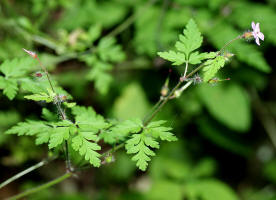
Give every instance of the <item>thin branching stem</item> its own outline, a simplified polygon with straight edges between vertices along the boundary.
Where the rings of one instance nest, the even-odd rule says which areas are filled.
[[[44,72],[45,73],[51,88],[53,93],[55,93],[55,91],[51,80],[49,74],[47,70],[38,57],[36,57],[37,60],[41,68]]]
[[[148,124],[157,114],[163,107],[173,96],[174,95],[176,90],[180,87],[182,82],[181,79],[180,79],[176,86],[173,88],[167,97],[165,97],[164,101],[161,103],[151,115],[150,117],[143,122],[144,126],[147,126]],[[197,72],[204,67],[204,63],[203,63],[196,68],[186,76],[187,71],[188,67],[188,62],[186,62],[185,70],[183,78],[186,79],[186,80]],[[218,55],[228,46],[234,42],[235,41],[242,38],[242,36],[240,35],[226,43],[219,51],[217,54]],[[185,84],[188,86],[186,88],[184,85],[185,89],[190,86],[191,83],[189,82]],[[188,84],[190,85],[187,85]]]
[[[183,77],[186,78],[186,76],[188,68],[188,61],[186,61],[184,74]]]
[[[24,170],[8,179],[2,183],[0,185],[0,189],[4,187],[10,183],[29,173],[47,164],[57,158],[55,157],[51,157],[46,159],[45,159],[38,163]]]
[[[219,51],[218,53],[217,51],[217,55],[220,55],[224,49],[235,41],[242,38],[242,35],[240,35],[235,38],[226,43]]]
[[[147,120],[150,115],[151,117],[152,112],[156,111],[155,110],[165,98],[162,96],[161,96],[158,101],[151,109],[149,113],[144,117],[143,121],[146,121]]]
[[[28,190],[16,195],[12,197],[8,198],[8,200],[16,200],[24,197],[29,195],[40,191],[50,187],[59,183],[65,180],[66,179],[70,178],[73,174],[74,173],[68,172],[63,175],[51,181],[34,188]]]
[[[62,108],[61,103],[62,101],[59,95],[60,94],[55,93],[55,90],[53,86],[52,82],[50,78],[50,76],[46,68],[43,64],[38,57],[39,56],[34,57],[36,58],[41,68],[44,72],[46,75],[51,88],[53,93],[56,94],[56,100],[55,104],[60,115],[62,120],[67,120],[66,114]],[[65,140],[65,145],[64,143],[65,149],[66,167],[67,171],[72,171],[72,168],[70,158],[68,144],[67,140]]]

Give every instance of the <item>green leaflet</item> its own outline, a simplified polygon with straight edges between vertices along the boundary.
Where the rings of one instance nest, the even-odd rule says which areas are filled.
[[[216,58],[208,60],[204,63],[204,67],[202,71],[203,71],[203,81],[206,82],[207,82],[215,76],[219,69],[223,67],[225,63],[225,58],[222,56],[217,56]]]
[[[100,138],[104,140],[105,142],[110,144],[114,144],[120,141],[122,141],[131,133],[138,133],[142,128],[143,127],[142,122],[139,118],[131,120],[126,120],[120,123],[120,122],[111,127],[109,130],[105,131],[104,131],[100,134]]]
[[[39,94],[27,95],[23,97],[30,100],[39,101],[47,101],[45,102],[49,103],[53,101],[53,96],[52,98],[49,94],[45,93],[41,93]]]
[[[203,40],[203,38],[200,33],[197,26],[194,21],[194,20],[191,19],[184,30],[182,35],[179,35],[179,41],[176,42],[175,46],[177,50],[178,51],[169,50],[171,51],[165,52],[158,52],[158,55],[163,58],[170,61],[175,65],[180,65],[184,63],[197,64],[201,63],[202,60],[215,57],[214,53],[208,54],[210,53],[200,53],[194,50],[198,49],[201,45]]]
[[[26,57],[11,59],[13,60],[7,60],[3,63],[0,66],[0,71],[4,74],[6,78],[15,77],[19,77],[25,75],[27,71],[32,69],[35,64],[34,60],[31,58],[26,56]]]
[[[135,134],[131,136],[131,139],[127,140],[126,143],[125,147],[127,151],[128,154],[135,154],[132,158],[133,161],[136,161],[136,165],[140,170],[145,171],[148,165],[148,163],[151,159],[150,156],[154,156],[156,154],[150,149],[153,148],[159,148],[159,144],[158,139],[169,141],[176,141],[177,139],[173,134],[169,132],[172,128],[160,126],[166,122],[161,120],[162,121],[151,122],[148,126],[144,128],[142,133],[140,134]]]
[[[100,130],[107,128],[109,125],[104,119],[102,116],[96,114],[96,113],[91,107],[85,108],[87,107],[76,106],[72,108],[72,112],[75,116],[75,120],[78,127],[77,131],[77,135],[74,136],[72,140],[72,146],[74,150],[78,152],[82,156],[84,156],[85,160],[89,161],[93,166],[98,167],[100,166],[100,159],[99,159],[101,155],[95,151],[102,149],[101,148],[97,143],[90,142],[93,141],[98,141],[99,139],[97,135],[96,135],[99,131]]]
[[[3,93],[11,100],[16,96],[18,90],[18,86],[17,81],[20,76],[22,76],[26,75],[27,71],[31,69],[34,65],[34,60],[29,57],[25,57],[21,58],[16,58],[11,60],[7,60],[0,65],[0,72],[2,72],[3,73],[5,77],[0,76],[0,89],[3,89]]]
[[[55,147],[56,147],[64,142],[64,141],[69,139],[70,133],[70,128],[68,127],[55,127],[52,131],[52,133],[50,137],[49,144],[49,149],[51,149]]]
[[[4,133],[9,134],[16,134],[19,136],[27,135],[28,136],[36,136],[36,145],[41,145],[39,144],[47,143],[49,140],[53,130],[53,127],[46,125],[45,122],[41,121],[36,121],[28,120],[25,122],[20,122],[16,125],[11,128]]]
[[[101,160],[99,159],[101,155],[95,151],[102,149],[101,148],[98,144],[89,141],[87,140],[91,140],[95,141],[97,138],[97,136],[92,133],[78,132],[78,135],[74,136],[74,137],[72,140],[72,146],[75,151],[78,151],[81,156],[84,156],[85,160],[88,160],[93,166],[98,167],[100,166]]]
[[[196,24],[193,19],[191,19],[186,26],[186,27],[183,32],[183,35],[179,35],[179,40],[181,41],[176,42],[175,46],[177,49],[178,50],[184,53],[186,57],[186,60],[188,60],[189,56],[189,54],[193,51],[197,49],[201,46],[203,39]]]
[[[148,162],[151,160],[149,156],[154,156],[155,154],[149,147],[149,146],[153,148],[159,148],[159,144],[150,137],[145,136],[142,134],[134,134],[131,139],[127,140],[125,147],[127,151],[128,154],[137,154],[131,158],[133,159],[131,160],[136,161],[137,168],[138,166],[140,170],[145,171],[148,165]]]
[[[83,130],[95,132],[98,132],[100,129],[107,128],[109,125],[102,116],[96,114],[96,112],[91,108],[93,107],[88,107],[88,108],[80,106],[76,106],[72,108],[72,112],[75,116],[75,120],[77,125]]]
[[[1,83],[4,85],[4,89],[3,91],[4,95],[5,95],[11,100],[16,96],[18,89],[18,87],[17,80],[12,78],[10,79],[4,79],[4,82]]]
[[[93,54],[87,55],[81,57],[80,60],[84,61],[89,67],[92,67],[90,71],[87,74],[86,78],[95,82],[95,86],[98,91],[103,95],[107,94],[108,91],[113,79],[109,72],[113,69],[112,63],[118,63],[124,60],[125,58],[125,54],[122,50],[121,46],[117,44],[115,38],[111,37],[104,37],[106,38],[101,39]]]

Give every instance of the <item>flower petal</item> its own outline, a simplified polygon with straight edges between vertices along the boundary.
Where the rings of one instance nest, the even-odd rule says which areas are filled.
[[[260,46],[259,38],[257,37],[255,40],[258,46],[259,45]]]
[[[255,39],[258,37],[256,32],[253,31],[252,34]]]
[[[257,35],[260,39],[264,41],[264,34],[261,32],[260,31]]]
[[[257,23],[255,27],[255,31],[254,29],[255,32],[260,32],[260,30],[259,23]]]
[[[254,32],[255,27],[255,23],[252,21],[251,25]]]

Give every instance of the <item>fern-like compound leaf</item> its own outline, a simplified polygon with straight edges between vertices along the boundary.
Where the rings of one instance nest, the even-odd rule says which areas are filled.
[[[127,120],[120,123],[116,124],[113,126],[108,130],[102,132],[100,136],[101,139],[110,144],[114,144],[120,141],[122,141],[131,133],[137,133],[142,130],[143,125],[141,120],[137,118],[138,119]]]
[[[167,52],[158,52],[158,55],[163,58],[173,63],[173,65],[180,65],[184,63],[197,64],[201,63],[203,61],[202,60],[210,58],[211,55],[207,53],[199,53],[198,51],[194,51],[197,49],[201,46],[203,39],[199,30],[195,22],[191,19],[188,23],[186,27],[183,32],[183,34],[179,35],[179,41],[177,41],[175,45],[176,49],[176,51],[171,50]]]
[[[151,149],[157,149],[159,148],[159,144],[158,140],[175,141],[178,139],[170,132],[172,128],[163,126],[162,125],[166,122],[162,120],[159,121],[152,122],[146,127],[144,127],[142,133],[132,135],[130,139],[126,142],[125,148],[126,148],[128,154],[135,154],[132,158],[133,161],[136,161],[136,165],[140,170],[145,171],[148,165],[148,163],[151,159],[150,157],[155,155],[154,151]]]
[[[102,156],[97,152],[96,151],[101,149],[101,147],[96,143],[90,141],[88,140],[93,140],[94,142],[97,138],[97,136],[91,133],[79,132],[78,131],[78,135],[74,136],[74,137],[72,140],[72,146],[75,151],[80,152],[78,153],[82,156],[84,156],[85,160],[89,161],[89,163],[96,167],[99,167],[101,162],[100,160],[100,156]]]
[[[207,82],[214,77],[219,70],[220,69],[225,65],[225,58],[222,56],[217,56],[216,58],[206,61],[204,65],[205,65],[203,69],[203,81],[206,82]]]

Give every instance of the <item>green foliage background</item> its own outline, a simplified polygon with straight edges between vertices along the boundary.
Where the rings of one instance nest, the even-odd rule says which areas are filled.
[[[35,146],[52,140],[42,133],[35,141],[29,136],[20,137],[4,134],[7,129],[21,121],[41,119],[41,110],[44,106],[43,118],[52,121],[56,120],[55,107],[41,103],[23,100],[27,90],[41,95],[32,97],[47,101],[46,79],[37,79],[33,74],[40,69],[25,53],[22,48],[36,51],[44,64],[50,72],[55,83],[61,86],[58,90],[79,104],[85,106],[91,106],[101,115],[111,119],[126,120],[143,117],[150,112],[152,106],[159,100],[161,88],[172,69],[170,76],[170,87],[174,86],[185,66],[174,66],[160,58],[157,53],[171,50],[190,18],[194,19],[203,37],[202,51],[217,51],[227,42],[251,28],[251,21],[260,22],[261,30],[266,37],[260,48],[252,42],[238,41],[226,49],[235,55],[230,62],[217,74],[221,78],[231,78],[231,80],[212,85],[208,84],[195,85],[184,92],[180,98],[170,101],[157,116],[157,120],[167,120],[179,141],[170,143],[163,141],[150,163],[146,172],[137,171],[133,160],[136,155],[129,155],[120,150],[114,154],[115,162],[78,173],[79,178],[67,180],[54,187],[29,197],[29,199],[108,199],[121,200],[125,199],[174,200],[235,200],[239,199],[254,200],[276,200],[276,172],[275,145],[271,140],[276,134],[275,74],[273,70],[276,39],[276,24],[275,1],[223,0],[105,0],[1,0],[0,5],[0,60],[1,64],[0,89],[4,91],[0,95],[0,158],[1,182],[18,172],[46,157],[48,153],[47,145]],[[0,198],[4,198],[52,179],[64,173],[64,163],[61,158],[9,185],[0,191]],[[73,140],[73,148],[79,151],[86,140],[94,140],[84,135]],[[146,149],[159,147],[158,143],[151,141],[149,145],[140,144]],[[84,113],[93,111],[76,111],[76,117],[86,118]],[[106,143],[113,144],[114,142],[103,136]],[[63,141],[52,141],[53,147]],[[37,83],[37,87],[30,88],[31,83]],[[44,129],[37,127],[33,134]],[[142,136],[134,134],[132,139]],[[78,156],[72,155],[78,163]],[[133,154],[132,150],[127,148],[128,152]],[[68,134],[63,129],[61,134]],[[148,163],[142,163],[142,168]]]

